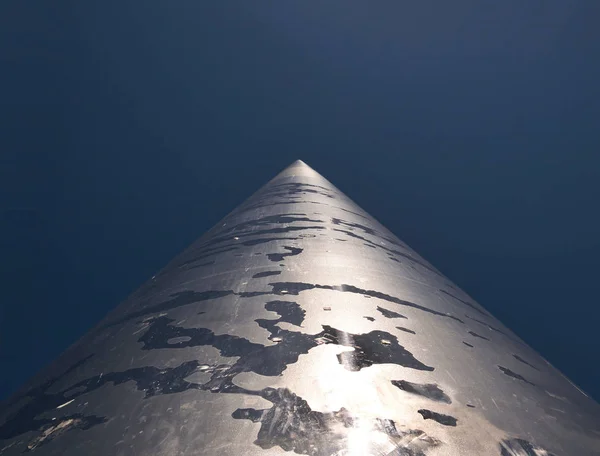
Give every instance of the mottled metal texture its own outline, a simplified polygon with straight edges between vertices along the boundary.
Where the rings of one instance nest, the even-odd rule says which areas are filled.
[[[600,409],[594,402],[460,289],[311,168],[299,161],[288,167],[175,259],[3,406],[0,416],[0,454],[73,455],[269,455],[292,454],[323,455],[600,455]]]

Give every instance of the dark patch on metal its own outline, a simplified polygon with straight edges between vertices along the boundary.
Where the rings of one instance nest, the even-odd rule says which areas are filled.
[[[361,240],[365,242],[372,242],[365,238],[350,231],[341,229],[334,228],[333,231],[339,232],[345,234],[350,237]]]
[[[412,334],[416,334],[415,331],[411,330],[410,329],[398,326],[396,326],[396,329],[400,330],[404,332]]]
[[[98,424],[104,423],[108,421],[106,418],[93,415],[87,416],[79,414],[74,414],[60,418],[60,421],[52,421],[52,424],[43,425],[39,430],[41,433],[28,443],[27,448],[25,452],[29,452],[54,440],[72,429],[77,429],[86,430]]]
[[[474,405],[470,404],[467,403],[466,406],[470,408],[476,408]]]
[[[36,418],[41,414],[55,409],[65,403],[66,395],[68,391],[70,400],[75,400],[80,396],[95,390],[108,383],[118,385],[130,381],[134,381],[138,390],[144,392],[146,398],[158,395],[178,393],[191,389],[198,389],[199,385],[187,382],[183,379],[196,371],[200,363],[194,360],[186,362],[177,367],[160,369],[152,366],[131,369],[121,372],[111,372],[97,375],[69,386],[66,390],[56,393],[47,392],[57,378],[23,394],[33,399],[9,417],[5,423],[0,426],[0,439],[9,439],[30,431],[34,431],[56,424],[51,418]],[[87,429],[92,426],[106,421],[104,417],[76,415],[80,422]]]
[[[300,213],[288,213],[284,214],[278,214],[266,216],[237,224],[228,228],[226,231],[232,233],[242,231],[246,229],[255,227],[276,224],[287,224],[299,222],[323,223],[323,220],[309,218],[306,214]]]
[[[519,356],[515,354],[511,355],[516,359],[522,363],[527,365],[537,371],[539,371],[539,369],[525,360]]]
[[[405,258],[440,276],[444,277],[443,274],[433,267],[415,258],[411,255],[394,249],[388,248],[382,245],[378,244],[352,232],[347,230],[340,229],[334,228],[333,231],[341,232],[351,237],[362,240],[366,243],[383,250],[391,254],[400,256]]]
[[[278,446],[285,451],[292,451],[298,454],[317,455],[334,454],[346,447],[346,440],[341,432],[334,432],[334,428],[340,426],[347,428],[351,427],[353,423],[352,416],[343,408],[336,412],[324,413],[312,410],[306,401],[287,389],[264,388],[258,395],[271,402],[273,406],[269,409],[258,410],[253,408],[237,409],[232,414],[233,419],[248,419],[254,422],[260,422],[261,426],[256,439],[254,443],[263,449],[268,449]]]
[[[330,189],[321,188],[317,189],[309,184],[301,183],[288,183],[276,186],[272,186],[262,190],[249,201],[239,206],[236,212],[242,212],[263,207],[273,206],[281,204],[300,203],[309,203],[311,202],[328,206],[331,205],[318,202],[308,201],[302,198],[298,198],[297,195],[316,194],[332,199],[337,199],[332,193]],[[272,201],[277,198],[281,198],[288,201],[276,202]]]
[[[301,248],[299,248],[287,246],[283,246],[283,248],[289,251],[289,253],[273,253],[267,254],[267,256],[269,260],[274,262],[283,261],[285,257],[299,255],[304,250]]]
[[[485,322],[472,317],[468,315],[464,315],[468,318],[481,324],[485,326],[491,330],[499,333],[504,335],[508,337],[510,337],[508,334],[499,329],[492,326]]]
[[[321,226],[305,226],[297,227],[291,226],[283,228],[276,228],[265,230],[252,231],[244,233],[237,233],[235,237],[228,236],[208,242],[201,247],[194,248],[193,253],[198,251],[203,254],[195,259],[187,262],[194,261],[219,253],[238,248],[240,245],[245,246],[251,246],[263,243],[280,240],[297,240],[301,237],[261,237],[257,239],[243,240],[239,239],[246,237],[262,236],[268,234],[273,234],[312,230],[321,230],[325,228]],[[209,248],[208,247],[212,245],[222,243],[228,241],[233,241],[233,243]]]
[[[181,336],[183,337],[178,337],[170,339],[166,342],[170,345],[176,345],[182,343],[188,342],[190,339],[190,338],[186,336]]]
[[[298,203],[307,204],[313,204],[322,205],[334,209],[345,210],[339,207],[327,204],[321,202],[308,200],[298,199],[290,199],[286,201],[275,202],[271,203],[257,204],[253,206],[249,207],[240,208],[241,210],[236,211],[238,214],[254,209],[266,207],[270,207],[282,205],[284,206]]]
[[[418,370],[429,371],[433,371],[434,368],[426,365],[417,360],[411,353],[398,343],[398,339],[394,336],[384,331],[372,331],[367,334],[353,334],[338,330],[324,325],[325,332],[321,337],[328,339],[330,342],[339,345],[353,347],[354,351],[346,351],[337,355],[338,360],[347,370],[356,371],[374,364],[395,364]]]
[[[314,222],[323,223],[323,221],[306,217],[294,217],[292,213],[287,215],[277,215],[264,217],[260,219],[248,221],[219,231],[217,235],[200,244],[194,246],[185,252],[187,256],[200,254],[201,255],[179,264],[180,267],[207,257],[230,250],[237,249],[239,245],[250,246],[277,240],[294,240],[298,237],[274,238],[261,237],[260,239],[241,241],[239,240],[246,237],[259,237],[268,234],[286,233],[311,230],[322,230],[326,227],[317,225],[305,226],[289,226],[266,229],[254,230],[252,228],[275,224],[285,224],[299,222]],[[230,242],[230,244],[212,247],[225,242]]]
[[[215,264],[216,261],[214,260],[207,262],[192,266],[190,266],[187,268],[186,269],[190,270],[204,267]]]
[[[223,298],[223,297],[235,294],[232,290],[208,290],[203,292],[189,291],[178,292],[172,294],[172,299],[159,303],[155,305],[146,307],[141,310],[134,312],[114,321],[108,323],[103,326],[104,328],[109,327],[137,318],[151,314],[165,311],[194,303],[197,303],[209,300]]]
[[[266,230],[251,231],[246,233],[237,233],[235,236],[239,238],[251,236],[261,236],[265,234],[270,234],[287,233],[299,231],[316,230],[322,230],[326,228],[322,226],[313,225],[309,226],[290,226],[279,228],[273,228]]]
[[[439,316],[452,319],[464,324],[462,320],[452,315],[436,311],[423,306],[388,295],[377,291],[358,288],[354,286],[345,284],[337,286],[313,284],[298,282],[277,282],[269,284],[272,288],[271,292],[235,292],[231,290],[209,290],[200,292],[192,291],[185,291],[172,294],[173,298],[164,302],[151,306],[146,307],[141,310],[129,314],[112,322],[107,323],[102,327],[110,327],[139,317],[172,309],[191,304],[225,297],[231,295],[236,295],[242,297],[252,297],[272,294],[279,295],[297,295],[302,291],[314,289],[321,289],[358,294],[365,296],[377,298],[389,302],[416,309]],[[304,249],[284,246],[292,252],[280,254],[267,254],[277,256],[277,261],[281,261],[282,257],[300,254]]]
[[[338,238],[335,238],[335,240],[342,242],[347,242],[347,240]]]
[[[290,199],[287,201],[274,202],[259,204],[242,208],[240,206],[236,212],[239,214],[250,210],[267,207],[271,207],[281,205],[285,206],[297,203],[307,204],[308,203],[317,203],[315,202],[302,200],[300,199]]]
[[[546,450],[523,439],[506,439],[501,442],[500,445],[501,456],[556,456],[555,454],[551,453]]]
[[[439,388],[437,384],[424,384],[414,383],[403,380],[392,380],[391,382],[393,385],[406,392],[424,397],[433,401],[440,402],[448,404],[452,404],[450,397],[445,394],[442,389]]]
[[[46,390],[47,390],[58,381],[64,378],[76,369],[80,367],[93,357],[93,353],[81,359],[67,368],[64,372],[47,380],[39,386],[28,390],[23,393],[14,395],[4,403],[2,405],[7,408],[12,406],[21,400],[27,398],[36,399],[43,396]],[[2,433],[0,430],[0,439],[2,439]],[[15,411],[16,414],[22,407]],[[60,403],[55,406],[59,407]]]
[[[195,258],[185,262],[178,265],[179,269],[180,268],[186,269],[183,267],[210,257],[214,257],[216,255],[239,249],[239,246],[228,246],[228,247],[216,250],[211,251]],[[177,270],[173,268],[173,269],[163,271],[157,275],[157,277],[166,275],[170,273],[173,273]]]
[[[373,229],[369,227],[360,224],[348,222],[338,218],[332,218],[332,223],[336,225],[341,225],[352,228],[358,228],[360,229],[367,234],[377,236],[377,232]]]
[[[445,426],[451,426],[455,427],[457,424],[457,419],[449,415],[442,414],[426,409],[418,409],[418,413],[422,415],[423,419],[426,420],[430,419],[435,421]]]
[[[260,195],[261,197],[266,195],[270,198],[274,196],[281,196],[301,194],[312,193],[328,197],[334,200],[335,196],[333,194],[331,189],[321,186],[299,182],[291,182],[293,183],[288,183],[273,185],[263,191]]]
[[[280,237],[278,238],[262,238],[241,242],[245,246],[253,246],[270,242],[274,241],[291,240],[297,240],[301,238],[299,237]]]
[[[300,282],[278,282],[269,284],[272,288],[272,294],[283,294],[282,290],[289,294],[296,295],[304,291],[314,289],[323,289],[364,295],[380,299],[389,302],[416,309],[439,316],[454,320],[464,324],[464,321],[450,314],[439,312],[417,304],[407,301],[398,298],[384,293],[373,290],[368,290],[359,288],[352,285],[343,284],[338,286],[313,284]]]
[[[288,301],[270,301],[265,304],[265,310],[276,312],[281,317],[277,320],[273,320],[274,324],[281,322],[286,322],[294,325],[300,327],[306,315],[306,311],[300,307],[297,303]]]
[[[445,294],[462,303],[485,316],[489,316],[489,314],[472,303],[462,299],[452,294],[445,290],[441,289],[439,289],[439,291]]]
[[[281,274],[281,271],[263,271],[265,272],[260,272],[253,275],[252,278],[259,278],[277,275]]]
[[[369,220],[369,217],[347,209],[341,208],[336,208],[345,212],[350,213],[354,215],[358,216],[365,219]]]
[[[522,381],[533,386],[537,386],[535,384],[529,381],[519,374],[516,373],[507,368],[500,366],[497,367],[506,375],[511,377]]]
[[[425,456],[425,451],[441,443],[418,429],[398,430],[393,420],[379,418],[369,419],[355,417],[347,410],[343,408],[337,411],[324,413],[312,410],[307,401],[285,388],[267,388],[255,393],[273,404],[272,408],[259,410],[252,408],[237,409],[232,414],[233,419],[247,419],[261,424],[254,444],[264,449],[279,447],[285,451],[312,456],[322,456],[346,453],[353,428],[359,422],[370,429],[369,433],[373,440],[360,443],[365,445],[369,454],[416,456]],[[396,447],[393,451],[389,453],[389,447]]]
[[[375,321],[375,318],[368,316],[366,316],[362,317],[372,322]]]
[[[195,372],[199,365],[198,361],[194,360],[185,362],[178,366],[173,368],[159,368],[152,366],[148,366],[130,369],[120,372],[112,372],[101,374],[73,385],[73,387],[84,386],[87,392],[94,390],[107,383],[112,383],[118,385],[130,381],[134,381],[138,390],[144,392],[146,398],[161,395],[179,393],[191,389],[196,389],[195,384],[184,381],[183,379]]]
[[[486,341],[490,341],[490,339],[480,335],[472,331],[468,331],[468,333],[475,337],[486,340]]]
[[[75,388],[65,391],[63,395],[66,398],[68,398],[74,394],[81,392],[83,392],[87,389],[85,387],[81,386],[76,388]]]
[[[463,344],[464,344],[469,347],[473,348],[474,346],[464,341],[463,340]]]
[[[366,334],[357,335],[340,331],[329,326],[323,326],[323,331],[315,335],[281,329],[276,324],[282,321],[297,325],[301,323],[304,317],[304,311],[296,303],[284,301],[271,301],[264,306],[269,310],[274,311],[281,316],[277,319],[256,319],[258,325],[270,332],[269,339],[278,341],[273,345],[264,345],[251,342],[244,338],[227,334],[216,335],[212,330],[205,328],[185,328],[172,325],[173,319],[162,316],[149,320],[149,325],[145,333],[138,339],[143,345],[142,350],[163,349],[167,348],[174,349],[189,347],[210,345],[218,349],[223,357],[239,357],[234,364],[215,371],[210,381],[201,388],[215,392],[224,391],[231,392],[237,388],[232,382],[233,377],[242,372],[254,372],[261,375],[270,376],[280,375],[289,365],[297,362],[299,355],[308,353],[309,350],[321,344],[335,344],[352,347],[353,351],[338,359],[349,370],[359,370],[374,364],[391,363],[419,370],[433,371],[432,367],[427,366],[414,358],[412,354],[399,345],[396,336],[380,331],[372,331]],[[182,342],[175,346],[167,343],[170,338],[189,336],[188,342]]]
[[[408,319],[405,316],[393,311],[378,306],[377,309],[383,316],[390,319],[397,318],[401,318]]]
[[[323,226],[289,226],[277,228],[253,230],[253,228],[279,224],[290,224],[298,222],[302,222],[323,223],[323,221],[306,217],[298,217],[299,214],[281,214],[263,217],[258,219],[243,222],[238,224],[218,231],[217,235],[194,247],[187,252],[203,251],[206,247],[227,241],[236,240],[243,237],[252,236],[257,236],[270,233],[283,233],[314,228],[315,229],[323,229]]]
[[[376,237],[391,244],[407,249],[409,248],[404,243],[397,239],[393,239],[386,236],[374,229],[361,224],[345,221],[341,219],[337,218],[332,218],[332,223],[336,225],[340,225],[348,227],[351,229],[355,228],[360,229],[365,233]],[[356,215],[360,215],[361,214],[353,213]]]

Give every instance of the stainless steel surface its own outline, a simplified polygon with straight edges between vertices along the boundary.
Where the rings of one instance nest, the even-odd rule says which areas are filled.
[[[311,168],[299,161],[288,167],[153,277],[90,332],[4,404],[0,416],[0,454],[79,455],[276,455],[285,454],[332,455],[600,455],[600,408],[539,355],[433,267]]]

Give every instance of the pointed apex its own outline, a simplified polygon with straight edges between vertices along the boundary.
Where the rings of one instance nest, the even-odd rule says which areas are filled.
[[[281,183],[282,180],[292,180],[295,182],[307,182],[313,180],[318,180],[325,181],[327,180],[302,160],[296,160],[281,171],[266,185],[277,183]],[[328,186],[332,186],[329,182]]]
[[[283,169],[282,173],[287,174],[294,174],[294,175],[298,174],[305,175],[315,173],[315,171],[308,165],[304,161],[300,160],[296,160],[285,168]]]
[[[302,160],[296,160],[285,168],[283,170],[279,175],[293,175],[302,176],[317,175],[316,171],[314,170]]]
[[[290,164],[288,168],[297,167],[301,167],[299,166],[305,167],[309,166],[304,162],[301,160],[296,160],[291,165]]]

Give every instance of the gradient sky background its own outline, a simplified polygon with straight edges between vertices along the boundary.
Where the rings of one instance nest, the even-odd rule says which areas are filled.
[[[4,0],[0,6],[0,398],[5,397],[57,355],[173,257],[294,159],[303,159],[425,257],[596,399],[600,399],[599,305],[600,208],[600,2],[571,0],[402,2],[328,1],[173,1],[31,2]]]

